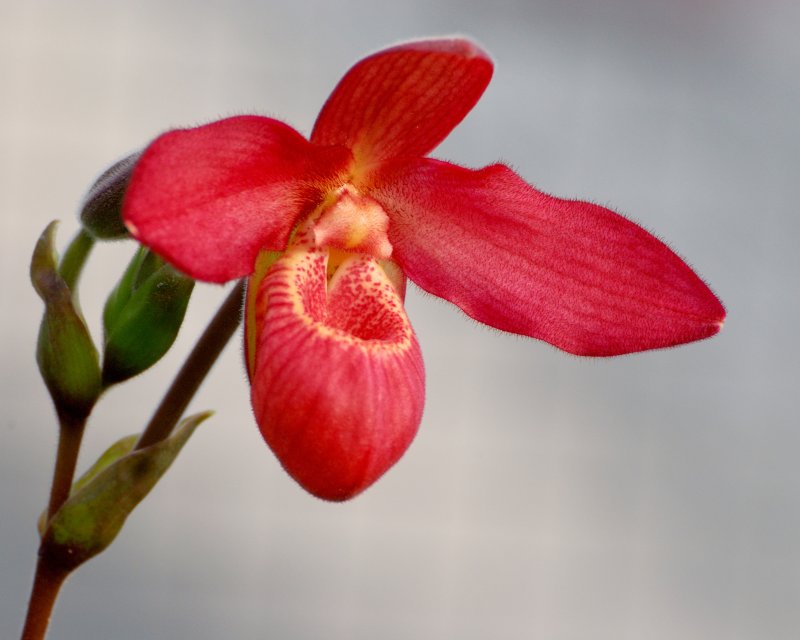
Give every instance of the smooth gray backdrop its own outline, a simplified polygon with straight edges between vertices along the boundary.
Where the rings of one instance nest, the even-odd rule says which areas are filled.
[[[400,464],[363,496],[343,506],[323,503],[298,490],[263,444],[251,416],[239,341],[229,347],[192,407],[218,412],[197,433],[164,481],[131,518],[115,545],[69,580],[57,608],[51,637],[60,640],[193,638],[370,639],[468,639],[659,640],[796,638],[800,624],[798,355],[800,107],[800,5],[792,1],[705,0],[564,2],[559,0],[235,1],[3,1],[0,5],[0,253],[2,264],[0,395],[0,638],[14,638],[21,624],[37,547],[34,520],[45,502],[56,437],[52,411],[32,358],[41,305],[27,281],[29,254],[44,225],[59,217],[61,247],[77,231],[75,212],[84,190],[105,166],[167,129],[240,113],[275,115],[308,134],[318,109],[343,72],[363,54],[407,38],[463,32],[480,41],[497,61],[496,76],[481,103],[434,155],[474,167],[503,159],[539,188],[562,196],[588,198],[624,212],[666,240],[708,280],[729,308],[729,323],[719,337],[683,348],[601,361],[572,358],[544,344],[480,327],[449,305],[411,289],[407,307],[423,347],[428,377],[426,414],[418,438]],[[80,463],[84,469],[110,441],[139,429],[185,353],[225,293],[219,287],[199,285],[176,350],[149,374],[108,394],[95,413]],[[100,246],[88,267],[82,297],[87,318],[98,334],[101,305],[134,245]]]

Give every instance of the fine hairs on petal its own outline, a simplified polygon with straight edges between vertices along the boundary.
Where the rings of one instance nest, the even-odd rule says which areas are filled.
[[[436,160],[416,159],[399,161],[375,179],[368,191],[391,215],[389,239],[394,248],[394,258],[412,280],[427,291],[451,301],[476,320],[503,330],[538,338],[576,355],[608,356],[670,346],[707,337],[718,332],[725,309],[698,276],[662,242],[637,225],[610,210],[592,203],[554,198],[534,189],[502,164],[474,171]]]
[[[347,500],[370,486],[404,453],[418,429],[424,403],[424,371],[420,350],[402,304],[407,278],[431,294],[450,301],[475,320],[496,329],[543,340],[573,355],[609,356],[675,345],[712,336],[721,328],[726,312],[714,293],[677,254],[641,226],[601,205],[551,196],[534,188],[502,163],[474,170],[426,157],[463,120],[482,95],[493,75],[493,62],[480,47],[463,37],[403,42],[354,63],[325,101],[308,141],[285,123],[259,116],[237,116],[195,128],[167,132],[146,148],[134,169],[123,201],[123,222],[136,238],[190,277],[215,283],[250,275],[246,306],[246,358],[255,416],[265,440],[289,474],[310,493],[327,500]]]
[[[340,147],[320,147],[310,144],[297,132],[279,121],[258,116],[237,116],[192,129],[174,130],[159,137],[145,150],[134,171],[123,203],[123,214],[126,225],[137,238],[186,274],[201,281],[222,282],[253,273],[256,256],[264,249],[284,250],[293,227],[326,192],[339,186],[347,173],[352,157],[347,149]]]
[[[358,165],[364,167],[377,164],[399,156],[422,156],[432,151],[469,112],[483,93],[493,74],[493,65],[488,55],[473,43],[463,39],[411,41],[376,53],[355,64],[339,83],[321,110],[311,134],[311,141],[318,144],[344,145],[351,149]]]

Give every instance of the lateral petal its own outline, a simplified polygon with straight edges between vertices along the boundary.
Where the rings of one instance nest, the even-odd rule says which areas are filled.
[[[399,156],[424,156],[436,147],[475,105],[491,79],[493,65],[487,54],[474,44],[464,39],[441,39],[411,42],[378,52],[356,63],[345,75],[326,102],[317,119],[310,140],[317,144],[346,146],[352,150],[357,162],[364,165]]]
[[[250,283],[257,293],[248,317],[255,330],[255,361],[251,376],[253,407],[262,435],[288,473],[307,491],[325,500],[349,500],[372,484],[399,459],[416,434],[424,405],[424,370],[419,346],[397,294],[377,262],[365,256],[355,256],[342,263],[327,286],[327,252],[303,247],[293,247],[273,265],[260,283],[254,275]]]
[[[327,191],[340,185],[352,157],[346,149],[312,145],[290,127],[273,119],[256,116],[239,116],[195,128],[170,131],[157,138],[145,151],[137,164],[126,192],[123,208],[124,221],[133,235],[179,269],[196,279],[221,283],[253,272],[255,258],[261,249],[284,250],[290,232],[300,216],[314,207]]]
[[[499,329],[541,339],[577,355],[606,356],[669,346],[709,337],[720,330],[726,312],[717,298],[695,273],[662,242],[637,225],[610,210],[591,203],[554,198],[535,189],[502,164],[474,171],[435,160],[420,159],[397,164],[382,171],[365,192],[381,202],[390,216],[389,239],[394,248],[393,256],[409,278],[427,291],[453,302],[472,318]]]

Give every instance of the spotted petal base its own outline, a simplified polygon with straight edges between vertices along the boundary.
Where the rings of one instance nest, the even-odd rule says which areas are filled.
[[[320,498],[337,501],[351,498],[372,484],[398,460],[414,438],[421,419],[424,401],[424,371],[420,349],[397,293],[377,261],[364,255],[354,255],[341,263],[328,281],[328,251],[306,246],[294,246],[263,274],[256,273],[250,280],[248,296],[248,337],[253,406],[262,435],[288,473],[304,488]]]

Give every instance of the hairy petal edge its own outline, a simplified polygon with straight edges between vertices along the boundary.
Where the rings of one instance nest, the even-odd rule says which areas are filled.
[[[709,337],[720,331],[725,315],[724,307],[699,277],[666,245],[639,226],[609,209],[591,203],[554,198],[533,188],[507,167],[496,164],[477,171],[430,159],[401,161],[376,173],[365,192],[382,204],[390,216],[389,239],[394,248],[393,257],[410,279],[429,292],[453,302],[473,318],[499,329],[541,339],[577,355],[608,356],[669,346]]]
[[[378,52],[356,63],[341,80],[321,110],[310,138],[312,142],[327,145],[341,145],[351,148],[359,165],[378,163],[398,156],[424,156],[434,149],[469,112],[483,93],[492,76],[493,66],[489,56],[475,44],[467,40],[454,38],[411,42]]]
[[[134,170],[123,204],[123,219],[132,234],[183,272],[199,280],[222,282],[252,273],[256,257],[262,249],[281,250],[286,247],[290,231],[302,215],[309,212],[331,190],[339,186],[346,177],[353,156],[344,148],[312,145],[290,127],[273,119],[257,116],[239,116],[211,123],[197,128],[171,131],[160,136],[146,149]]]

